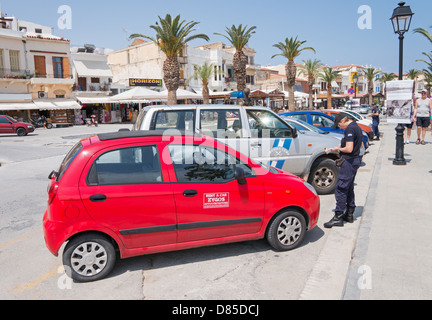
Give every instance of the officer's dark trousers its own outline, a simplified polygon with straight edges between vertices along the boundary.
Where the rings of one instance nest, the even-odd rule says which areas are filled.
[[[335,211],[340,213],[345,212],[347,207],[355,207],[354,181],[358,170],[361,164],[362,157],[358,157],[351,159],[347,159],[342,165],[339,172],[335,193],[336,203],[336,207]]]
[[[379,121],[373,120],[372,125],[372,129],[375,136],[379,138],[380,136],[379,127],[378,129],[379,123]]]

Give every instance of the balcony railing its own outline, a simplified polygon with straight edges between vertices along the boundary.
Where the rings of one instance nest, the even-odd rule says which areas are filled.
[[[54,78],[63,79],[72,79],[72,75],[58,74],[39,74],[35,72],[33,72],[33,73],[28,70],[8,69],[4,68],[0,68],[0,78],[5,79],[24,79],[39,78],[43,78],[56,79]]]
[[[26,70],[12,69],[0,68],[0,78],[7,79],[29,79],[35,76],[32,74]]]

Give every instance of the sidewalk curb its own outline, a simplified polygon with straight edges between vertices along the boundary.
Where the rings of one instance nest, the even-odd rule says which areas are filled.
[[[379,177],[377,173],[381,170],[382,162],[382,156],[378,156],[374,166],[374,170],[368,193],[363,211],[356,241],[353,251],[347,275],[345,286],[342,295],[342,300],[360,300],[361,289],[359,283],[362,277],[361,272],[364,269],[360,269],[365,263],[367,253],[369,244],[369,237],[371,229],[371,224],[373,217],[374,208],[376,197],[376,193]],[[378,153],[382,155],[383,144],[381,143]]]

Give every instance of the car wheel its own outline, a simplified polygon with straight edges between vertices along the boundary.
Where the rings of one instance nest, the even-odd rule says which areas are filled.
[[[334,160],[330,159],[323,159],[312,166],[308,181],[315,189],[319,195],[324,195],[334,193],[336,187],[337,177],[339,172],[339,168],[335,164]]]
[[[294,249],[300,245],[305,235],[306,231],[306,223],[305,219],[302,214],[296,211],[285,211],[276,216],[270,223],[267,234],[267,239],[269,243],[275,250],[282,251],[288,251]]]
[[[71,278],[79,282],[88,282],[100,280],[108,275],[114,267],[116,259],[115,249],[111,241],[104,237],[97,234],[87,234],[73,239],[66,245],[63,255],[63,262],[66,271]]]
[[[26,130],[23,128],[18,128],[16,132],[18,136],[26,136],[27,134]]]

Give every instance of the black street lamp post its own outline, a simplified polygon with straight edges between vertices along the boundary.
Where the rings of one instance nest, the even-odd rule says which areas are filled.
[[[394,9],[391,19],[395,33],[399,35],[399,80],[402,80],[403,70],[403,46],[404,34],[408,31],[410,26],[413,13],[412,12],[410,6],[405,6],[405,2],[400,2],[398,7]],[[403,124],[399,123],[395,130],[396,130],[396,156],[393,162],[394,165],[406,165],[406,161],[404,157],[404,141],[403,134],[405,128]]]

